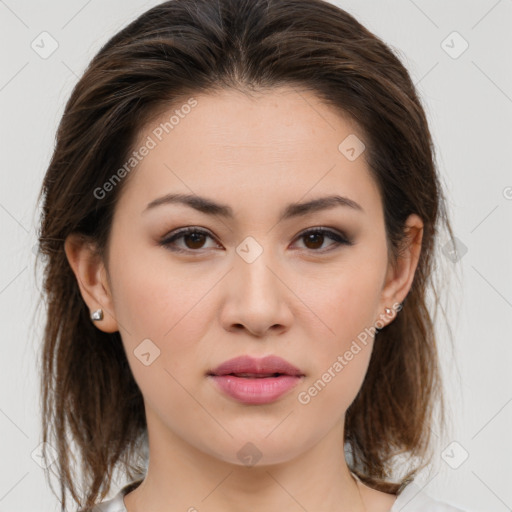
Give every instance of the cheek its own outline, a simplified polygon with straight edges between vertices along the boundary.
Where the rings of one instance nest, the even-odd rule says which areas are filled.
[[[335,421],[341,417],[353,401],[361,387],[367,371],[373,348],[373,332],[371,328],[373,324],[377,291],[371,276],[366,275],[366,279],[341,277],[331,283],[330,291],[324,293],[321,299],[316,301],[316,305],[322,313],[321,319],[330,329],[322,329],[322,336],[312,331],[309,333],[311,357],[314,362],[314,369],[297,392],[297,402],[305,407],[309,418],[325,417],[325,421]]]
[[[310,292],[304,302],[310,304],[321,321],[320,325],[326,326],[321,329],[322,335],[311,330],[308,337],[312,340],[315,362],[315,371],[300,390],[305,392],[302,402],[299,396],[299,403],[306,404],[313,409],[317,408],[320,415],[325,407],[340,411],[346,410],[355,397],[365,377],[372,351],[375,321],[378,317],[376,313],[380,296],[380,279],[383,269],[374,264],[367,264],[368,271],[363,271],[364,263],[357,266],[345,267],[330,278],[329,285],[314,294]]]
[[[216,284],[221,282],[222,272],[198,272],[181,268],[163,254],[151,259],[151,254],[138,254],[134,251],[122,259],[122,264],[112,270],[115,296],[115,311],[126,352],[135,379],[148,395],[158,396],[164,388],[168,396],[180,397],[183,391],[172,376],[184,383],[190,378],[190,370],[194,367],[199,374],[207,370],[199,365],[198,353],[208,351],[209,347],[202,347],[201,340],[208,338],[207,333],[215,312],[214,294]],[[152,361],[150,366],[144,366],[144,357]],[[158,253],[159,249],[153,248],[149,252]]]
[[[323,338],[327,344],[341,350],[362,332],[373,325],[378,316],[377,311],[380,298],[380,283],[383,270],[374,263],[365,269],[361,264],[357,267],[348,265],[336,272],[332,272],[325,286],[313,293],[304,289],[303,296],[308,297],[305,302],[311,304],[313,309],[326,328],[324,330],[327,335]]]
[[[201,300],[217,280],[215,275],[196,275],[194,270],[184,271],[182,267],[165,254],[165,249],[156,247],[134,247],[129,253],[117,258],[120,264],[112,268],[114,288],[114,305],[116,317],[128,335],[140,336],[164,340],[190,323],[189,315],[202,306]],[[115,262],[117,255],[113,253],[111,261]]]
[[[162,407],[163,411],[191,407],[190,397],[179,383],[186,383],[192,368],[202,371],[197,365],[197,341],[203,337],[203,333],[209,321],[204,309],[209,306],[207,300],[201,300],[218,280],[212,276],[204,280],[190,280],[184,274],[167,264],[167,269],[157,265],[139,264],[148,261],[139,255],[133,253],[123,259],[123,263],[112,273],[115,286],[115,310],[124,346],[132,373],[146,400],[154,408]],[[196,410],[199,422],[201,412]]]

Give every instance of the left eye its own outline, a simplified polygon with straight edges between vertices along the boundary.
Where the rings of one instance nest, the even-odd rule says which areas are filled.
[[[308,247],[306,248],[313,249],[318,249],[318,245],[322,246],[326,236],[328,238],[335,242],[330,246],[348,245],[352,245],[352,241],[346,237],[337,232],[333,231],[323,228],[315,228],[300,234],[298,238],[301,239],[303,238],[307,240],[307,243],[312,243],[314,248]]]
[[[213,239],[209,232],[195,228],[183,228],[164,238],[160,244],[172,251],[179,252],[199,252],[196,250],[202,249],[206,239],[209,238]],[[338,232],[323,228],[314,228],[300,234],[296,239],[304,239],[306,247],[314,252],[324,252],[318,250],[323,244],[326,237],[331,239],[334,243],[330,246],[349,245],[353,244],[349,239]],[[185,248],[176,246],[177,240],[182,240],[185,244]]]

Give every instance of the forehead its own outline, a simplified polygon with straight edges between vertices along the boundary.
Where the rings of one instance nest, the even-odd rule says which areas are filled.
[[[378,201],[378,190],[369,172],[364,150],[358,158],[348,158],[345,152],[347,144],[361,150],[356,144],[364,144],[364,135],[355,122],[322,102],[313,92],[289,87],[284,87],[251,96],[236,90],[224,90],[209,94],[190,95],[161,113],[140,131],[134,150],[147,148],[135,167],[120,200],[142,210],[155,197],[171,192],[195,193],[215,198],[224,202],[243,201],[246,205],[250,196],[258,196],[260,201],[251,201],[252,205],[265,205],[269,203],[296,201],[307,195],[318,196],[335,191],[371,208],[370,203]]]

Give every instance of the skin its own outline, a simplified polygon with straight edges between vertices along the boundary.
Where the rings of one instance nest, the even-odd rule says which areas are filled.
[[[379,191],[369,172],[364,153],[351,162],[337,147],[351,133],[365,140],[356,125],[324,104],[311,92],[284,87],[251,98],[235,90],[194,96],[198,104],[142,161],[131,174],[115,210],[107,261],[95,257],[94,247],[71,234],[64,247],[89,310],[104,309],[104,319],[94,324],[104,332],[120,331],[132,373],[143,394],[149,435],[150,463],[145,481],[124,499],[128,512],[201,510],[210,512],[271,511],[388,512],[396,498],[356,482],[349,472],[343,453],[344,414],[362,385],[371,354],[374,338],[307,404],[301,404],[296,396],[309,388],[347,350],[360,333],[382,319],[385,308],[402,302],[411,286],[420,253],[423,223],[415,214],[407,220],[410,243],[395,267],[388,261],[383,212]],[[271,404],[244,405],[217,391],[205,374],[223,361],[242,354],[277,354],[301,369],[305,376],[301,384]],[[166,204],[144,212],[147,203],[170,192],[201,195],[232,207],[234,219],[207,215],[184,205]],[[333,194],[348,197],[362,206],[363,212],[342,205],[279,222],[278,215],[288,203],[301,202]],[[188,225],[211,233],[198,241],[185,236],[173,243],[188,253],[175,253],[158,242],[172,231]],[[323,226],[353,236],[354,245],[340,245],[325,235],[310,242],[301,232]],[[264,252],[250,264],[235,251],[247,236],[253,237]],[[148,367],[133,352],[148,337],[161,353]],[[249,441],[262,453],[255,466],[246,466],[236,453]],[[169,119],[172,109],[140,133],[138,148],[161,121]],[[381,326],[394,320],[388,315]]]

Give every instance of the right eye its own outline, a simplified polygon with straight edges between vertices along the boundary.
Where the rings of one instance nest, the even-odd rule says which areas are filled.
[[[213,238],[209,232],[202,229],[191,227],[187,227],[185,228],[181,228],[166,235],[159,243],[172,251],[179,252],[188,252],[190,253],[197,252],[202,249],[207,238]],[[176,241],[181,240],[186,244],[185,247],[180,247],[176,246]]]

